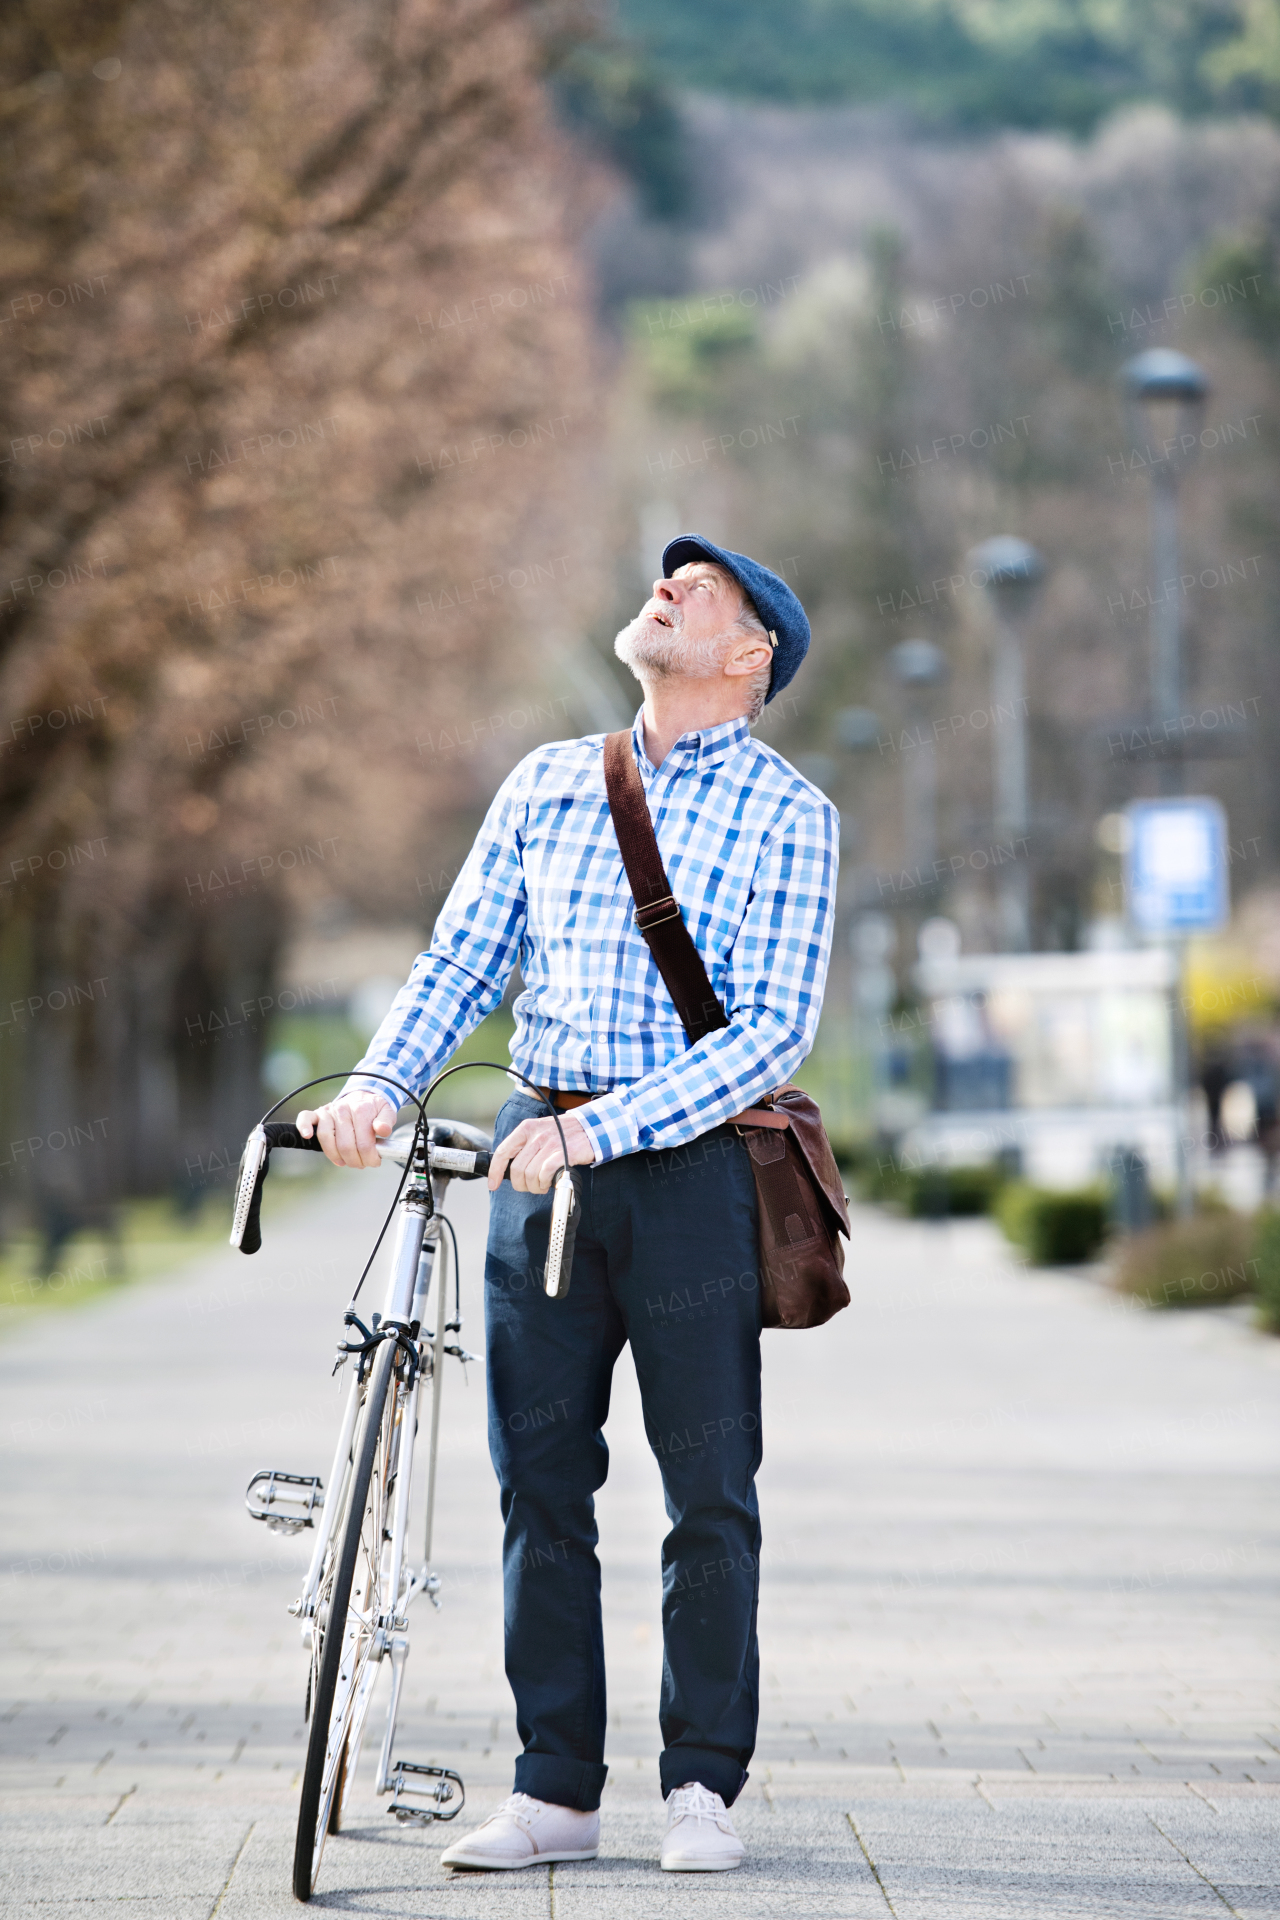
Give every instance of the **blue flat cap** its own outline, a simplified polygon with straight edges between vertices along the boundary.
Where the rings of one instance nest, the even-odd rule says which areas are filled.
[[[811,638],[808,619],[798,598],[781,577],[748,556],[721,548],[698,534],[682,534],[670,542],[663,552],[663,575],[669,579],[680,566],[697,561],[711,561],[726,569],[748,594],[774,643],[773,669],[768,701],[791,681],[806,656]]]

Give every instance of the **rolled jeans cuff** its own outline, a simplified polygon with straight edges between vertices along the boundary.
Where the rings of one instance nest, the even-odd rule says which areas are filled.
[[[536,1752],[525,1752],[516,1759],[513,1790],[552,1804],[587,1812],[598,1810],[608,1770],[607,1765]]]
[[[660,1757],[660,1782],[664,1800],[676,1789],[688,1784],[697,1783],[720,1795],[726,1806],[732,1806],[750,1776],[734,1758],[714,1750],[678,1744],[664,1749]]]

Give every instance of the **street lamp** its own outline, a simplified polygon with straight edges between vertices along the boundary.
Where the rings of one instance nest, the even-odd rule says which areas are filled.
[[[1013,849],[1007,864],[1002,865],[999,894],[1002,943],[1006,950],[1026,951],[1030,937],[1028,868],[1025,843],[1028,823],[1028,789],[1023,644],[1026,621],[1045,570],[1044,560],[1032,545],[1014,536],[997,536],[982,543],[969,554],[968,565],[982,575],[997,630],[993,659],[994,823],[996,842],[1009,841]],[[1019,854],[1018,840],[1025,842]]]
[[[854,1084],[862,1082],[864,1100],[872,1107],[884,1079],[885,1022],[897,993],[897,981],[890,961],[897,941],[893,922],[884,912],[857,910],[858,880],[854,877],[855,910],[850,929],[850,955],[852,964]],[[861,756],[883,751],[885,742],[880,719],[873,709],[852,705],[836,711],[833,730],[840,745],[851,754]]]
[[[937,850],[936,812],[937,792],[937,769],[934,737],[926,725],[929,692],[947,678],[947,662],[940,648],[927,639],[908,639],[897,644],[890,653],[891,668],[905,691],[911,728],[911,747],[903,752],[903,808],[906,867],[932,876]]]
[[[1127,362],[1121,373],[1130,403],[1145,410],[1152,437],[1147,449],[1151,484],[1151,744],[1163,735],[1158,777],[1162,794],[1174,797],[1184,791],[1184,757],[1174,749],[1173,721],[1182,721],[1182,635],[1177,492],[1180,470],[1200,444],[1199,424],[1210,385],[1203,370],[1186,356],[1170,349],[1150,349]],[[1190,1070],[1190,1054],[1182,986],[1185,970],[1185,939],[1172,936],[1177,980],[1171,997],[1174,1097],[1178,1112],[1176,1155],[1178,1216],[1188,1217],[1194,1205],[1184,1117]],[[1184,745],[1181,724],[1176,736],[1179,747]]]
[[[1152,437],[1148,449],[1151,484],[1151,725],[1153,734],[1180,715],[1182,702],[1181,592],[1179,580],[1177,489],[1179,467],[1199,444],[1199,419],[1209,388],[1205,372],[1188,357],[1171,349],[1151,349],[1128,361],[1121,372],[1128,399],[1146,411]],[[1171,754],[1160,761],[1161,787],[1168,794],[1182,789],[1182,762]]]

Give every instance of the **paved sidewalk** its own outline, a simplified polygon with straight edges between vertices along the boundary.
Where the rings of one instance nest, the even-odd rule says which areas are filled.
[[[484,1878],[447,1876],[435,1837],[397,1828],[368,1790],[351,1831],[330,1841],[315,1907],[370,1915],[633,1920],[713,1911],[729,1920],[982,1920],[1280,1914],[1280,1738],[1276,1606],[1280,1351],[1233,1310],[1161,1316],[1120,1308],[1086,1279],[1019,1272],[984,1221],[918,1227],[862,1212],[856,1222],[853,1308],[820,1333],[767,1336],[761,1745],[738,1810],[749,1863],[732,1876],[662,1876],[657,1870],[658,1545],[666,1524],[625,1355],[609,1429],[614,1468],[600,1504],[612,1704],[602,1858],[595,1864]],[[278,1220],[254,1261],[226,1251],[172,1278],[25,1328],[0,1348],[4,1398],[4,1799],[0,1910],[10,1920],[99,1912],[174,1920],[246,1920],[296,1911],[288,1889],[306,1666],[288,1614],[305,1553],[251,1525],[241,1505],[248,1474],[262,1465],[326,1471],[340,1400],[328,1376],[334,1338],[388,1175],[327,1185],[318,1203]],[[502,1668],[498,1508],[483,1438],[483,1381],[454,1369],[438,1539],[446,1608],[415,1615],[399,1751],[459,1767],[478,1813],[506,1794],[517,1737]],[[466,1261],[478,1254],[486,1201],[468,1189],[456,1201]],[[475,1265],[463,1342],[481,1344]]]

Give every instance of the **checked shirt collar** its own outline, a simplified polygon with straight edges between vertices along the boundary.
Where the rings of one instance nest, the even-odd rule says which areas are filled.
[[[641,707],[633,724],[632,741],[639,769],[647,784],[659,773],[699,772],[720,766],[732,754],[751,742],[750,729],[744,716],[705,729],[687,732],[679,736],[664,759],[661,768],[655,768],[649,759],[644,744]]]

